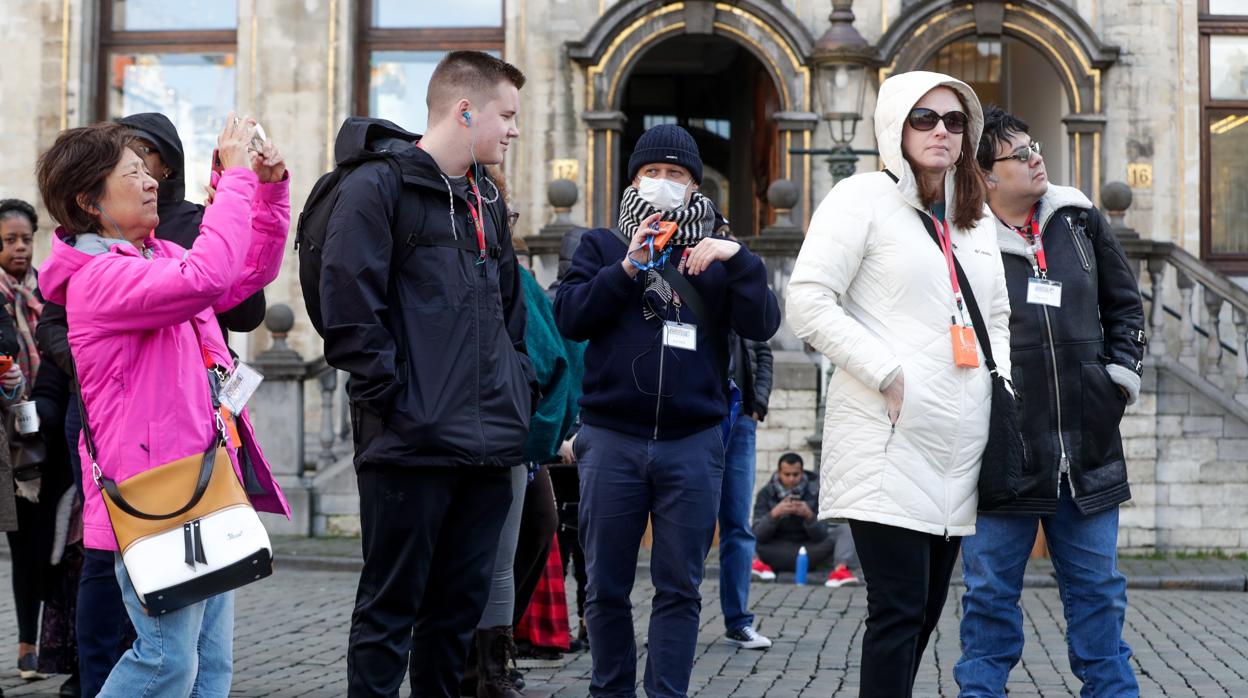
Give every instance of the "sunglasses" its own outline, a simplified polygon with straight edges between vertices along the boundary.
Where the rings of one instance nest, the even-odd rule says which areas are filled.
[[[943,121],[948,132],[956,134],[963,134],[968,124],[968,118],[966,114],[960,111],[949,111],[942,115],[930,109],[924,108],[914,108],[907,117],[908,124],[917,131],[931,131],[936,127],[937,123]]]
[[[995,158],[993,162],[1000,162],[1008,160],[1017,160],[1023,163],[1029,163],[1034,153],[1037,156],[1041,155],[1041,143],[1036,141],[1031,141],[1028,145],[1020,146],[1006,156]]]

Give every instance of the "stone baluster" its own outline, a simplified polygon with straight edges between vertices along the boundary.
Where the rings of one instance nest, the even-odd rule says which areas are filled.
[[[1189,276],[1176,268],[1176,281],[1180,295],[1180,330],[1179,334],[1180,344],[1179,361],[1186,365],[1194,370],[1198,370],[1199,359],[1195,345],[1195,323],[1193,315],[1193,298],[1194,282]]]
[[[1221,296],[1207,287],[1203,289],[1204,303],[1206,307],[1207,315],[1206,327],[1208,332],[1208,339],[1204,355],[1205,361],[1203,371],[1207,379],[1223,387],[1227,385],[1222,374],[1221,360],[1222,356],[1220,316],[1224,300]]]
[[[775,219],[772,225],[768,226],[760,232],[764,235],[801,235],[801,228],[792,220],[792,211],[799,201],[800,197],[800,191],[796,183],[789,180],[775,180],[768,186],[767,197],[775,212]]]
[[[323,470],[333,464],[335,460],[334,447],[336,441],[334,413],[334,398],[338,382],[337,370],[329,368],[320,375],[319,380],[321,392],[321,424],[319,437],[320,449],[317,459],[318,469]]]
[[[250,363],[265,377],[249,404],[249,413],[258,440],[275,474],[297,479],[304,474],[304,405],[303,382],[306,372],[304,359],[286,343],[286,339],[294,324],[294,313],[288,305],[278,303],[270,306],[266,312],[265,325],[272,338],[272,346],[257,355]]]
[[[1234,311],[1234,322],[1236,333],[1236,342],[1235,346],[1237,354],[1235,362],[1236,394],[1240,399],[1248,400],[1248,312],[1238,307]]]
[[[1164,257],[1149,257],[1147,264],[1151,279],[1151,291],[1152,297],[1150,313],[1149,353],[1157,357],[1166,355],[1166,346],[1164,330],[1165,317],[1164,304],[1164,277],[1167,263]]]

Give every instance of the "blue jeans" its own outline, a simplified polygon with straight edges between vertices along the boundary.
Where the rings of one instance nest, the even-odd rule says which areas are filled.
[[[585,424],[575,442],[580,478],[579,532],[587,563],[586,623],[591,644],[592,672],[589,693],[595,698],[636,696],[636,648],[630,597],[637,568],[638,548],[649,518],[652,528],[651,578],[655,588],[649,629],[645,690],[650,697],[677,698],[687,695],[698,635],[704,562],[714,534],[724,470],[724,448],[720,424],[682,439],[655,441]]]
[[[962,559],[966,590],[962,600],[963,616],[960,627],[962,654],[953,671],[963,697],[1002,697],[1010,670],[1019,662],[1024,644],[1023,619],[1019,602],[1025,569],[1039,523],[1043,525],[1058,583],[1067,625],[1068,653],[1071,669],[1083,683],[1081,696],[1102,698],[1139,695],[1139,689],[1130,664],[1131,648],[1121,639],[1127,602],[1125,578],[1117,569],[1118,508],[1084,517],[1071,499],[1064,491],[1053,516],[978,515],[975,535],[963,539]]]
[[[743,414],[735,422],[726,448],[722,489],[719,512],[720,588],[720,600],[726,629],[730,631],[754,624],[754,617],[748,610],[752,563],[755,551],[755,538],[751,524],[751,515],[756,463],[755,437],[757,424],[753,418]]]
[[[111,671],[99,698],[225,698],[229,693],[232,675],[232,650],[234,595],[232,591],[214,596],[204,601],[152,618],[144,612],[119,555],[116,555],[115,572],[129,616],[139,637]]]

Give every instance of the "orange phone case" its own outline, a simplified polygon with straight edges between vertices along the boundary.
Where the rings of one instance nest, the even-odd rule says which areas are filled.
[[[955,365],[959,367],[972,368],[979,366],[979,359],[976,344],[976,339],[973,328],[954,324],[950,327]]]
[[[661,251],[670,240],[677,230],[679,226],[674,222],[661,221],[656,224],[658,228],[657,232],[653,234],[654,248],[656,252]]]

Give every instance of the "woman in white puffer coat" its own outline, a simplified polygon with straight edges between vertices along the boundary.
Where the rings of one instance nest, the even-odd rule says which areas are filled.
[[[856,175],[839,183],[816,209],[788,287],[787,318],[796,334],[830,359],[836,368],[828,385],[823,436],[819,518],[848,519],[868,585],[868,620],[863,642],[861,696],[909,696],[924,648],[943,608],[961,537],[974,533],[977,480],[989,425],[992,380],[976,345],[978,367],[961,367],[955,360],[951,325],[971,326],[970,315],[959,305],[944,248],[931,237],[922,217],[929,216],[965,272],[988,328],[993,354],[1003,374],[1009,376],[1009,302],[992,218],[987,211],[975,151],[984,122],[979,100],[967,84],[938,73],[914,72],[892,76],[881,85],[874,118],[878,147],[887,171]]]

